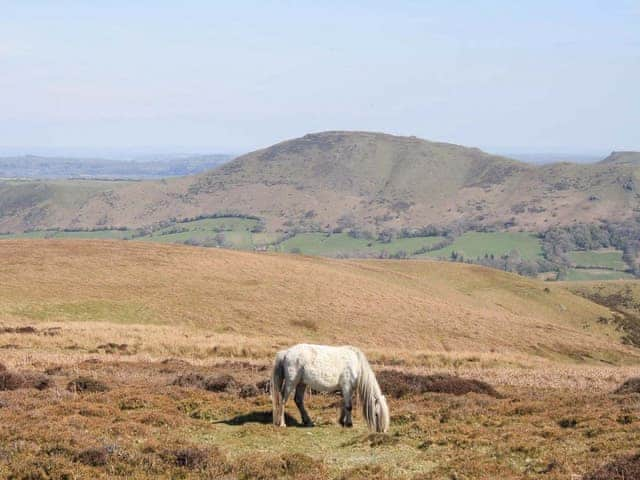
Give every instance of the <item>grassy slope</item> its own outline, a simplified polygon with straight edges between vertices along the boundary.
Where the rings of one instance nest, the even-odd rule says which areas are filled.
[[[544,283],[475,266],[423,261],[343,261],[274,254],[262,254],[134,242],[34,240],[4,240],[0,242],[0,257],[6,259],[0,272],[0,316],[7,321],[101,321],[130,324],[194,325],[217,333],[231,332],[245,338],[259,338],[266,342],[318,341],[332,343],[355,343],[369,348],[456,351],[537,353],[549,356],[582,353],[596,357],[604,356],[612,360],[635,355],[632,350],[621,345],[615,328],[599,324],[597,318],[609,315],[607,310],[553,285],[547,293]]]
[[[573,292],[589,297],[596,295],[605,300],[601,301],[615,306],[616,309],[623,311],[636,316],[640,318],[640,281],[636,280],[631,281],[599,282],[596,281],[592,282],[566,283],[567,287]]]

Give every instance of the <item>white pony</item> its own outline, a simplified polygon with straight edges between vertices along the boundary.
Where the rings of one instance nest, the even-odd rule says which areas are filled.
[[[314,426],[304,406],[304,393],[307,386],[318,391],[331,392],[341,390],[343,399],[343,404],[340,417],[340,424],[345,427],[352,427],[352,396],[355,390],[362,405],[362,411],[369,428],[378,432],[386,432],[390,423],[388,406],[373,372],[365,356],[359,349],[349,346],[336,347],[319,345],[299,344],[276,354],[271,381],[271,390],[273,406],[273,421],[275,425],[285,427],[285,405],[291,393],[295,391],[295,402],[301,414],[304,425]]]

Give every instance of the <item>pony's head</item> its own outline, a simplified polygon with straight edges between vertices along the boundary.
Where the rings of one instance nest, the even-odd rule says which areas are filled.
[[[375,430],[378,432],[386,433],[389,427],[390,421],[389,411],[386,399],[384,395],[378,395],[374,400],[374,420]]]

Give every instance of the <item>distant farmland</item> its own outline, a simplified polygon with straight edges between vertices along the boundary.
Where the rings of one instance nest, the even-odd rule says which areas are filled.
[[[437,235],[427,236],[391,237],[385,240],[345,233],[301,232],[293,235],[275,232],[266,232],[260,218],[224,215],[178,222],[174,222],[148,229],[58,230],[40,230],[17,234],[0,234],[0,239],[109,239],[182,244],[243,250],[261,250],[341,258],[405,258],[450,260],[481,263],[488,259],[498,259],[516,254],[520,258],[530,261],[543,260],[542,240],[535,235],[524,232],[468,232],[452,239]],[[612,249],[601,249],[588,251],[570,251],[567,256],[571,263],[562,278],[568,280],[598,280],[635,278],[627,272],[628,266],[623,260],[621,251]]]

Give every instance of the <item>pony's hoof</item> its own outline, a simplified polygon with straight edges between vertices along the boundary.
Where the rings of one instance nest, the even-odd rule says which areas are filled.
[[[352,428],[353,426],[352,422],[345,422],[344,427],[348,428]]]
[[[302,425],[307,428],[315,427],[315,423],[311,421],[312,422],[307,422]]]

